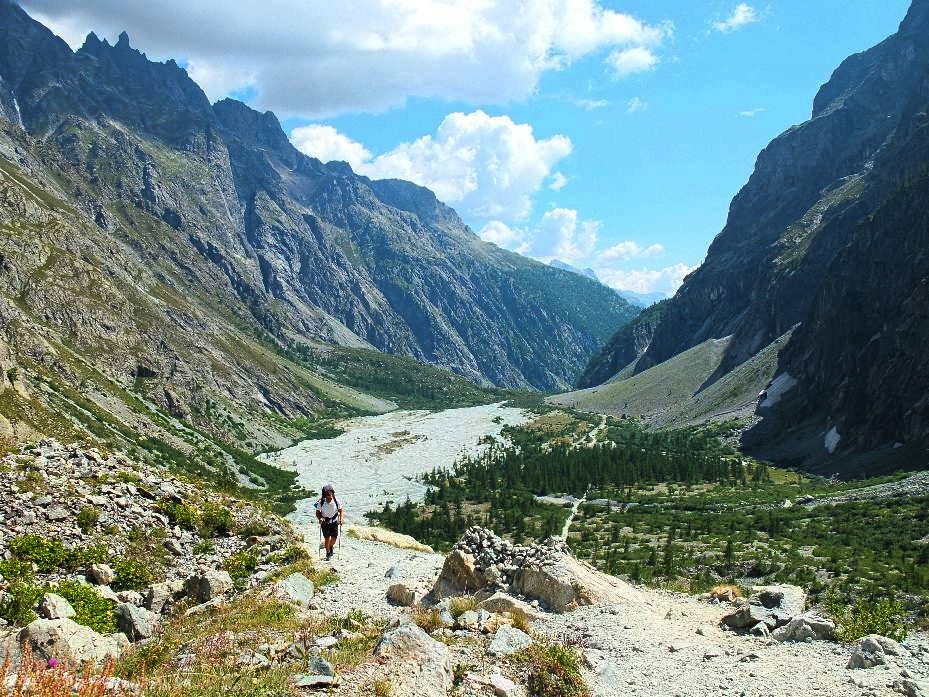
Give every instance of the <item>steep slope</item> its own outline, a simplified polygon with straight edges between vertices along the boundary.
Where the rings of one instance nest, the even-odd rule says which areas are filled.
[[[627,367],[634,371],[634,364],[649,346],[655,330],[668,303],[665,299],[642,311],[639,315],[617,331],[596,355],[591,358],[576,385],[580,389],[594,387],[607,381]]]
[[[595,282],[533,262],[480,241],[453,212],[425,189],[400,181],[374,182],[354,174],[345,163],[323,163],[299,153],[289,142],[272,113],[260,114],[230,99],[211,106],[202,92],[174,62],[154,63],[132,48],[125,33],[113,47],[91,34],[76,54],[8,0],[0,0],[0,71],[5,89],[5,115],[60,154],[83,181],[82,206],[102,227],[136,236],[141,211],[172,228],[162,254],[200,277],[210,289],[216,271],[261,327],[278,339],[311,340],[374,348],[445,366],[483,384],[551,389],[570,385],[588,357],[608,338],[608,327],[620,325],[635,313],[628,303]]]
[[[845,60],[815,97],[812,119],[781,134],[760,153],[752,177],[732,201],[726,226],[709,247],[705,263],[687,279],[669,305],[637,369],[644,370],[707,339],[734,336],[717,377],[740,363],[802,320],[810,306],[810,298],[835,254],[848,242],[855,223],[876,206],[888,190],[879,167],[895,168],[899,163],[879,160],[891,136],[921,105],[915,99],[922,92],[929,63],[929,1],[915,0],[898,33],[875,47]]]
[[[891,195],[880,208],[857,228],[853,240],[834,261],[828,272],[829,282],[821,285],[812,299],[812,310],[779,358],[778,373],[795,379],[797,384],[785,392],[758,426],[745,435],[746,444],[762,453],[830,473],[840,468],[845,471],[893,471],[901,467],[924,466],[929,436],[929,366],[921,354],[929,341],[929,202],[929,170]]]

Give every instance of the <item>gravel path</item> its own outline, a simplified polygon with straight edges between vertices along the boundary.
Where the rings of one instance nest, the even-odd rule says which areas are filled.
[[[929,648],[923,635],[907,642],[915,656],[895,659],[897,666],[850,671],[846,667],[851,647],[829,642],[780,644],[720,629],[719,620],[731,606],[711,604],[691,596],[642,587],[642,602],[588,607],[561,615],[542,612],[533,624],[534,632],[569,641],[582,649],[587,664],[583,673],[595,697],[614,697],[619,695],[702,697],[731,694],[743,697],[793,697],[797,695],[888,697],[899,694],[891,688],[903,669],[919,680],[929,679]],[[384,543],[358,540],[345,536],[341,551],[331,565],[340,575],[340,583],[321,589],[315,600],[321,609],[338,615],[356,607],[371,615],[390,618],[402,611],[385,600],[386,587],[398,580],[428,590],[441,568],[442,555],[403,550]],[[384,576],[394,566],[399,574],[391,580]]]

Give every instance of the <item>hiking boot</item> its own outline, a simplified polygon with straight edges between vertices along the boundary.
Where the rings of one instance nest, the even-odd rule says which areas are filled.
[[[326,554],[326,561],[330,561],[334,554],[333,552],[330,552]]]

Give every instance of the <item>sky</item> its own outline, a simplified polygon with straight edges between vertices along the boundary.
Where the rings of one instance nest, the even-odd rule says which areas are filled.
[[[259,4],[248,0],[24,0],[24,8],[76,48],[90,29],[113,42],[122,29],[129,33],[132,45],[156,60],[177,59],[213,100],[232,96],[277,114],[296,148],[323,160],[342,159],[370,178],[404,178],[429,187],[487,241],[547,262],[555,259],[594,271],[608,286],[643,293],[673,293],[685,275],[700,263],[711,240],[724,226],[730,200],[751,174],[758,151],[782,131],[809,118],[814,93],[846,56],[866,49],[895,31],[910,0],[757,0],[428,0],[266,0]]]

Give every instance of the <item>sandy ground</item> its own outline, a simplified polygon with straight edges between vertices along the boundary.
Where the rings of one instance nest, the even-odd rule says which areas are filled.
[[[422,411],[397,411],[377,416],[354,419],[341,424],[347,432],[334,439],[304,441],[287,449],[264,456],[267,461],[280,467],[298,470],[300,484],[317,492],[324,483],[332,483],[350,521],[363,521],[364,512],[381,509],[385,501],[402,502],[408,496],[414,500],[421,499],[427,490],[415,477],[439,467],[450,467],[461,455],[481,453],[487,446],[478,445],[478,440],[485,435],[498,436],[504,425],[517,425],[529,420],[529,412],[496,404],[433,413]],[[313,519],[312,500],[300,503],[292,518],[295,522],[307,522]]]

